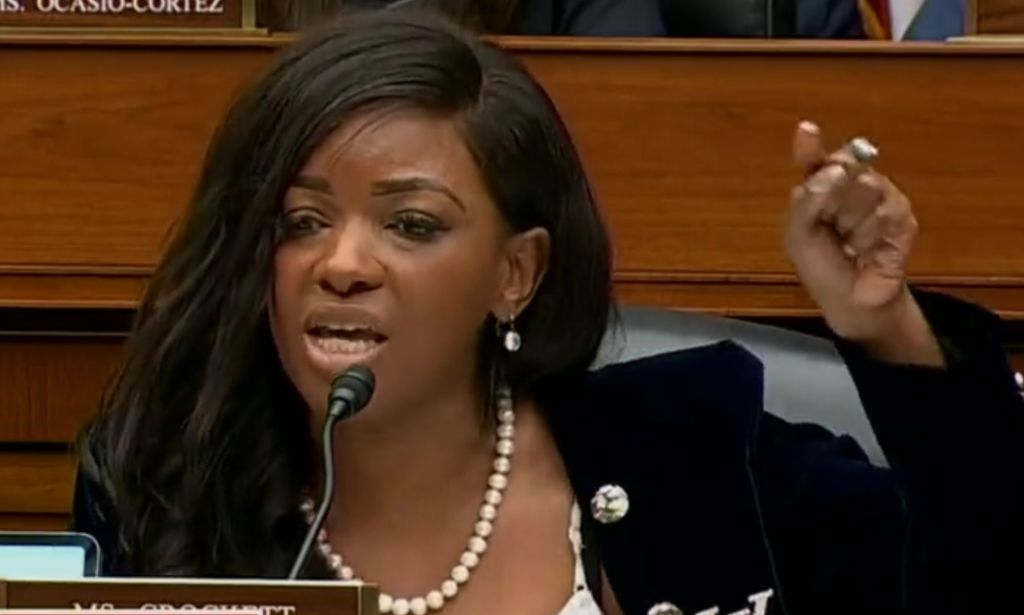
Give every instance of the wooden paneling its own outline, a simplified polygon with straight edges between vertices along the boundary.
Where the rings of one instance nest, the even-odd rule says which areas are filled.
[[[1003,165],[1024,163],[1018,137],[1024,134],[1024,79],[1001,80],[1024,69],[1024,56],[988,57],[933,57],[913,55],[833,55],[653,54],[646,56],[589,53],[576,56],[538,52],[524,55],[558,102],[580,144],[617,241],[619,273],[635,284],[643,281],[682,288],[743,278],[745,284],[762,288],[778,285],[778,274],[792,284],[780,245],[780,225],[786,214],[788,188],[795,178],[788,151],[791,126],[802,117],[816,118],[835,139],[867,134],[882,148],[882,165],[913,197],[923,230],[911,269],[917,279],[943,286],[1005,284],[1018,287],[1024,279],[1024,254],[1018,248],[1024,235],[1019,196],[1024,190],[1024,176]],[[1024,303],[1009,294],[999,308],[1024,315]],[[679,293],[683,306],[704,293]],[[729,302],[741,312],[754,306]]]
[[[73,472],[74,466],[70,453],[46,452],[0,452],[0,513],[35,514],[39,513],[56,514],[63,514],[70,510],[72,495],[72,485],[69,479]]]
[[[0,451],[0,529],[60,529],[66,526],[73,496],[74,462],[70,452],[49,450],[39,451],[5,451]]]
[[[631,296],[664,304],[742,314],[804,313],[807,309],[779,247],[789,185],[797,179],[788,152],[792,124],[805,116],[820,121],[835,141],[859,134],[870,135],[883,149],[882,165],[914,198],[924,230],[911,268],[916,280],[949,291],[982,294],[1007,317],[1023,316],[1024,254],[1018,247],[1024,228],[1018,200],[1024,189],[1024,152],[1017,143],[1024,132],[1024,50],[1007,46],[959,48],[927,45],[598,41],[504,39],[551,91],[578,141],[617,241],[617,278]],[[270,58],[275,40],[204,46],[196,41],[60,43],[0,41],[0,66],[6,85],[0,93],[0,305],[130,306],[158,257],[169,227],[184,207],[208,139],[229,100]]]
[[[60,443],[72,441],[87,416],[91,416],[97,409],[100,392],[113,371],[120,354],[122,339],[117,337],[98,337],[54,334],[45,336],[0,336],[0,443]]]
[[[8,514],[0,513],[0,531],[63,531],[69,527],[70,516],[67,512],[58,514],[47,514],[43,513],[33,514]]]
[[[1024,34],[1024,0],[974,0],[977,23],[977,32],[983,34]]]
[[[150,268],[158,257],[166,233],[187,200],[210,135],[239,84],[266,62],[269,53],[256,49],[208,48],[65,48],[44,46],[4,48],[0,54],[0,74],[4,74],[4,86],[0,93],[0,187],[0,268],[21,273],[34,266],[41,275],[48,269],[73,276],[108,272],[117,279],[124,277],[126,270]],[[112,294],[114,302],[124,299],[118,288]],[[18,288],[18,280],[7,279],[7,284]]]
[[[0,308],[65,308],[69,307],[110,309],[115,308],[130,308],[135,306],[149,275],[149,268],[121,268],[109,267],[97,268],[48,266],[22,267],[11,265],[0,270]],[[0,321],[0,331],[4,327]]]

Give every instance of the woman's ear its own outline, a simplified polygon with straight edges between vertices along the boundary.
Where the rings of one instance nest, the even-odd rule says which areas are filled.
[[[504,245],[502,276],[495,304],[492,308],[492,312],[500,321],[504,321],[521,313],[531,302],[547,271],[550,255],[551,237],[546,229],[538,227],[510,236]]]

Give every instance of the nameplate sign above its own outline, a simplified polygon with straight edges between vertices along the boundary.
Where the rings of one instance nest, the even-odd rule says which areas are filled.
[[[19,29],[66,31],[70,29],[81,30],[128,31],[151,30],[192,31],[201,32],[255,30],[255,0],[0,0],[0,28],[6,31]]]

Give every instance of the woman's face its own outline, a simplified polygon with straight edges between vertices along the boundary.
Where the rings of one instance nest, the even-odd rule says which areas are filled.
[[[283,367],[314,413],[323,414],[332,378],[356,362],[370,365],[377,378],[376,392],[364,417],[375,416],[447,394],[476,381],[478,339],[489,312],[506,319],[509,310],[522,308],[542,274],[547,234],[542,231],[511,235],[453,121],[418,112],[398,111],[387,114],[363,115],[347,123],[317,149],[292,182],[283,202],[281,238],[275,257],[270,314],[272,331]]]

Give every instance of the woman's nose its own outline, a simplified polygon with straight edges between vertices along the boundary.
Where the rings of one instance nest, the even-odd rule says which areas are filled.
[[[383,268],[375,254],[375,239],[373,231],[368,225],[350,221],[336,235],[323,258],[318,265],[316,277],[320,286],[335,294],[346,296],[375,289],[381,286],[383,279]]]

